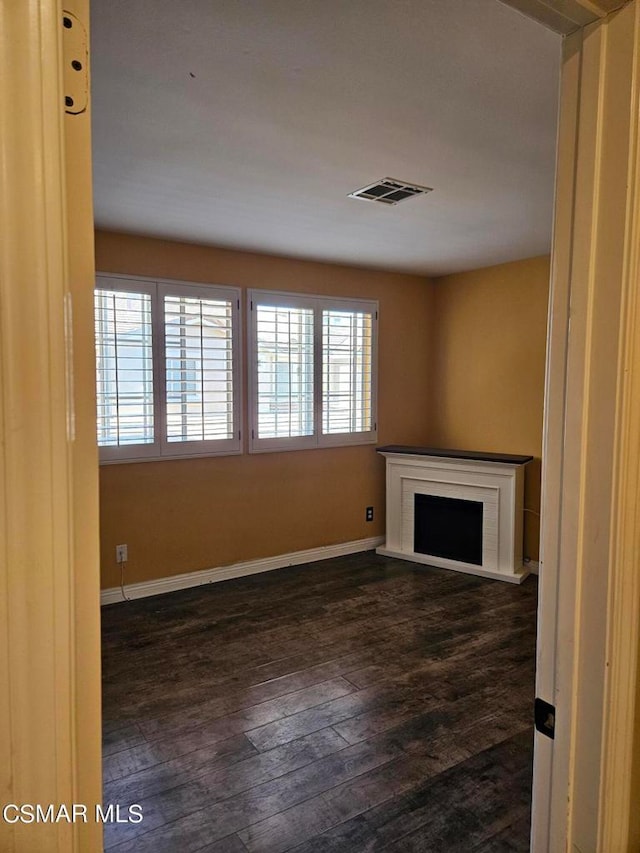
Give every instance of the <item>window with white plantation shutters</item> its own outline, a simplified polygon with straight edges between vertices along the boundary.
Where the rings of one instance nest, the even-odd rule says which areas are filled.
[[[323,366],[322,405],[322,429],[324,434],[357,433],[369,432],[372,428],[373,382],[372,343],[373,316],[372,312],[326,309],[322,313],[322,344]]]
[[[152,354],[152,315],[150,294],[122,291],[95,290],[95,319],[97,374],[97,423],[98,443],[99,447],[116,447],[154,444],[154,400]]]
[[[250,452],[296,449],[371,442],[376,441],[375,405],[376,401],[376,349],[377,303],[358,300],[333,299],[254,290],[249,292],[250,408]]]
[[[313,366],[314,322],[313,311],[305,308],[256,304],[256,318],[257,370],[257,437],[261,439],[270,438],[288,438],[313,435],[314,428]]]
[[[233,301],[224,300],[164,295],[165,362],[166,366],[166,409],[167,439],[168,443],[226,439],[232,439],[234,434],[234,404]]]
[[[99,275],[95,299],[98,415],[98,441],[102,461],[111,461],[241,452],[241,386],[239,340],[240,291],[234,288]]]

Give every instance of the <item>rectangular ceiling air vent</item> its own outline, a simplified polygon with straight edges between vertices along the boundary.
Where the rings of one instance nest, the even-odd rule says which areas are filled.
[[[348,194],[350,198],[372,201],[390,205],[394,205],[409,198],[429,193],[433,188],[407,183],[396,179],[388,178],[384,178],[369,185]]]

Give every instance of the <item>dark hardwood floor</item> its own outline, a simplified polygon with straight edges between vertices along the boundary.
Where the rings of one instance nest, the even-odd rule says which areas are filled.
[[[369,552],[103,608],[104,803],[119,803],[123,818],[132,802],[143,806],[143,822],[105,825],[105,847],[110,850],[158,853],[279,853],[355,853],[384,850],[429,853],[527,851],[529,836],[536,601],[537,581],[531,577],[521,587],[381,557]]]

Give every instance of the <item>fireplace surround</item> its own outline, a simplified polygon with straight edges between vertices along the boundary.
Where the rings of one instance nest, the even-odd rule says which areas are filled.
[[[524,467],[534,457],[423,447],[391,445],[377,449],[386,459],[386,543],[376,550],[380,554],[519,584],[528,576],[522,560]]]

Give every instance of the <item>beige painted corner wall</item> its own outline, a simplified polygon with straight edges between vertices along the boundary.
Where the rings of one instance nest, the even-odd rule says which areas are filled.
[[[372,445],[354,447],[101,466],[101,555],[103,588],[120,583],[115,558],[115,544],[129,544],[126,582],[130,583],[384,534],[384,464]],[[432,284],[425,278],[163,241],[107,232],[96,232],[96,267],[100,271],[280,290],[376,299],[380,302],[378,435],[380,443],[426,444],[429,432],[431,368]],[[365,506],[375,506],[375,522],[365,523]]]
[[[526,467],[525,506],[539,513],[547,309],[550,266],[549,257],[539,257],[435,279],[433,313],[435,319],[431,353],[432,371],[430,427],[430,439],[433,444],[460,448],[533,455],[536,459]],[[539,516],[526,511],[524,555],[536,561],[539,556]]]

